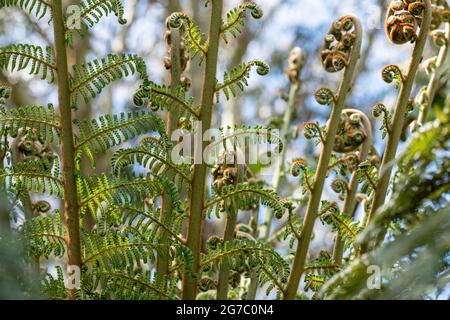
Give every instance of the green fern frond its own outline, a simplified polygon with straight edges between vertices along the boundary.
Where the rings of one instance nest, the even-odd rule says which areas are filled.
[[[138,202],[147,197],[151,198],[156,197],[162,194],[166,185],[161,182],[161,179],[151,177],[139,178],[131,178],[102,175],[96,177],[78,178],[77,183],[80,202],[80,210],[83,215],[89,210],[95,219],[98,215],[97,210],[103,215],[106,213],[105,208],[118,206]]]
[[[260,6],[251,1],[252,2],[246,2],[228,12],[227,15],[226,22],[223,22],[221,29],[221,33],[223,38],[226,43],[228,43],[227,33],[231,34],[235,39],[240,32],[241,34],[241,29],[245,24],[246,15],[247,9],[251,10],[251,14],[253,18],[258,19],[262,18],[263,12]]]
[[[133,269],[135,263],[141,261],[145,263],[149,262],[153,263],[156,259],[156,252],[160,250],[161,245],[156,243],[149,242],[144,239],[132,239],[126,234],[122,234],[119,232],[109,232],[105,234],[99,234],[93,233],[83,233],[83,265],[95,264],[97,268],[105,269],[108,264],[112,264],[115,269],[125,269],[129,268]]]
[[[31,14],[32,14],[34,10],[34,14],[39,20],[43,18],[47,13],[47,12],[51,14],[51,7],[50,0],[0,0],[0,9],[7,7],[17,6]]]
[[[211,211],[216,208],[215,214],[219,216],[220,204],[229,199],[237,200],[235,202],[239,203],[239,207],[244,208],[247,210],[261,204],[272,209],[275,215],[280,219],[286,210],[291,209],[290,203],[283,201],[275,191],[271,189],[265,189],[263,185],[259,183],[250,183],[246,182],[238,184],[237,186],[225,186],[221,189],[221,193],[214,197],[204,205],[210,215]]]
[[[65,284],[64,271],[63,273],[62,266],[55,266],[56,272],[56,277],[49,273],[43,278],[43,292],[47,298],[55,300],[65,300],[68,294],[68,290]]]
[[[318,257],[312,261],[307,263],[305,270],[306,274],[317,274],[328,278],[334,275],[341,267],[335,263],[330,254],[326,251],[321,251]]]
[[[60,124],[55,112],[55,110],[52,104],[48,104],[48,107],[31,105],[10,109],[0,106],[0,131],[5,132],[14,137],[18,135],[19,128],[30,127],[36,129],[39,137],[51,143],[55,141],[59,141]]]
[[[0,49],[0,69],[12,71],[20,71],[30,67],[29,74],[32,75],[36,75],[41,74],[41,79],[46,80],[50,83],[54,83],[55,77],[56,67],[51,47],[47,46],[44,50],[42,47],[28,44],[13,44]]]
[[[37,257],[43,257],[47,258],[52,254],[58,257],[64,256],[66,243],[65,236],[65,231],[60,212],[59,211],[55,211],[54,217],[48,215],[46,216],[39,216],[32,219],[33,220],[26,221],[22,229],[22,233],[27,241],[27,245],[30,255]]]
[[[199,106],[195,105],[193,97],[186,98],[186,89],[181,86],[178,87],[174,90],[170,87],[163,85],[158,85],[152,82],[150,82],[148,86],[143,86],[134,94],[134,104],[141,107],[144,103],[144,100],[149,100],[151,111],[156,111],[160,109],[164,109],[170,111],[174,109],[185,111],[196,118],[199,118]]]
[[[18,163],[9,168],[0,169],[0,184],[4,190],[12,188],[18,192],[25,191],[35,192],[45,194],[62,197],[64,193],[64,188],[61,179],[52,175],[48,171],[48,163],[44,163],[43,161],[37,161],[31,160]]]
[[[118,176],[121,170],[127,166],[137,164],[148,169],[155,175],[162,176],[171,170],[180,176],[187,182],[191,181],[190,165],[179,165],[172,162],[168,153],[159,143],[155,142],[156,143],[146,143],[138,147],[119,149],[113,156],[111,161],[113,173]]]
[[[160,300],[164,299],[169,300],[176,300],[178,292],[177,283],[174,278],[169,279],[167,286],[162,287],[161,282],[156,280],[152,273],[148,271],[135,274],[131,274],[122,270],[110,269],[112,270],[105,270],[97,271],[93,274],[98,280],[102,280],[106,285],[102,289],[102,298],[125,300]]]
[[[246,239],[235,239],[224,244],[220,243],[213,247],[209,247],[206,255],[202,256],[201,265],[202,268],[207,268],[226,259],[233,270],[241,265],[257,273],[260,286],[263,286],[267,283],[272,283],[271,289],[277,287],[281,290],[284,284],[287,282],[289,274],[289,264],[272,248],[268,245],[260,242]]]
[[[100,119],[84,120],[76,120],[74,121],[81,134],[76,139],[75,147],[76,151],[76,161],[78,168],[83,153],[87,155],[94,167],[95,163],[94,153],[103,152],[128,140],[136,137],[142,134],[152,132],[157,132],[164,136],[165,129],[164,122],[154,114],[142,111],[144,112],[124,113],[120,113],[120,115],[105,115],[98,118]]]
[[[81,1],[78,5],[81,11],[80,14],[80,21],[82,25],[79,31],[82,35],[90,28],[97,24],[103,16],[107,16],[113,12],[117,17],[120,24],[125,24],[128,22],[124,17],[124,9],[122,4],[120,0],[84,0],[86,1]],[[72,31],[69,27],[66,36],[70,43],[72,43]]]
[[[114,54],[108,54],[108,56],[100,60],[96,59],[85,64],[73,66],[75,76],[70,78],[71,102],[72,107],[76,108],[77,105],[78,95],[81,95],[86,103],[92,98],[94,98],[108,85],[115,81],[134,74],[137,72],[140,78],[146,80],[147,78],[146,66],[144,61],[136,55],[130,54],[124,54],[120,55]]]
[[[199,59],[199,66],[206,57],[206,54],[208,49],[209,43],[205,35],[200,29],[192,20],[189,16],[181,12],[177,12],[172,14],[168,17],[167,22],[168,26],[175,28],[179,28],[182,33],[185,40],[187,48],[193,61],[198,55]]]
[[[267,128],[260,126],[254,126],[254,127],[242,125],[243,126],[236,125],[233,127],[219,128],[219,136],[217,141],[209,143],[205,152],[211,155],[218,155],[223,151],[219,148],[223,148],[226,150],[234,150],[239,149],[244,150],[252,146],[265,143],[276,145],[276,149],[274,153],[280,153],[284,147],[283,141],[276,131],[271,128]]]
[[[139,205],[125,204],[127,205],[112,208],[107,212],[106,216],[118,216],[118,220],[129,230],[138,230],[141,235],[145,235],[146,239],[152,239],[156,237],[156,229],[161,228],[172,236],[169,238],[176,240],[179,244],[183,244],[185,242],[179,236],[181,232],[182,223],[186,216],[185,214],[175,214],[173,218],[173,225],[168,226],[161,222],[159,218],[160,213],[157,209],[153,212],[147,208],[143,208],[143,206]],[[175,210],[174,213],[178,213]]]
[[[237,89],[244,91],[245,87],[248,86],[248,81],[252,67],[256,66],[258,68],[256,70],[259,75],[263,76],[269,74],[270,68],[266,63],[259,60],[252,60],[248,62],[241,64],[230,72],[224,72],[223,83],[217,83],[215,87],[217,103],[220,97],[220,92],[224,93],[227,100],[229,100],[231,96],[236,97],[237,93]]]
[[[358,222],[355,221],[349,216],[340,212],[340,211],[329,205],[328,201],[322,201],[322,207],[328,207],[332,209],[325,210],[320,216],[321,221],[331,226],[333,231],[337,232],[342,241],[345,241],[345,246],[347,247],[354,241],[356,237],[362,230]]]

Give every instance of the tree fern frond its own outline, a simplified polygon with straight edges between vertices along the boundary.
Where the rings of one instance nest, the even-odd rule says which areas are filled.
[[[75,144],[77,166],[79,166],[82,154],[86,154],[89,158],[95,167],[94,152],[104,152],[109,149],[122,143],[127,140],[132,139],[142,134],[152,132],[157,132],[164,136],[165,129],[164,122],[154,114],[146,112],[136,112],[134,113],[122,113],[119,115],[106,115],[102,116],[98,119],[86,120],[76,120],[74,121],[80,132]]]
[[[108,211],[106,215],[118,215],[121,222],[129,228],[139,230],[140,233],[145,234],[149,234],[154,233],[152,229],[150,232],[151,226],[155,226],[154,230],[160,227],[166,232],[170,234],[171,238],[175,240],[180,244],[184,244],[184,240],[181,239],[179,235],[181,232],[181,225],[183,218],[187,217],[184,215],[175,215],[174,220],[174,225],[178,225],[179,227],[170,226],[166,225],[160,221],[159,217],[147,209],[139,205],[125,204],[127,205],[115,207]],[[153,238],[150,234],[147,238]]]
[[[119,232],[108,232],[105,234],[99,234],[95,233],[83,233],[83,265],[95,264],[97,268],[106,268],[106,265],[111,264],[116,269],[121,269],[134,268],[135,262],[154,262],[156,258],[156,252],[160,249],[161,245],[156,243],[149,242],[142,239],[132,239],[126,234],[122,234]]]
[[[250,76],[250,72],[253,66],[257,67],[256,71],[259,75],[263,76],[268,74],[270,70],[269,66],[265,63],[259,60],[252,60],[249,62],[241,64],[230,72],[224,72],[223,83],[217,83],[215,88],[217,101],[219,101],[221,91],[223,92],[227,100],[229,100],[231,96],[236,97],[237,93],[237,88],[244,92],[244,88],[248,85],[248,80]]]
[[[252,1],[246,2],[228,12],[226,16],[226,22],[223,22],[221,29],[221,33],[223,38],[226,43],[228,43],[227,33],[231,34],[235,39],[240,32],[241,34],[241,29],[245,24],[246,15],[247,9],[251,10],[251,14],[253,18],[258,19],[262,18],[263,14],[261,7],[256,4]]]
[[[46,80],[50,83],[54,83],[55,77],[56,67],[51,47],[47,46],[44,50],[42,47],[28,44],[13,44],[0,49],[0,69],[12,71],[10,72],[23,70],[30,67],[29,74],[32,75],[36,75],[41,74],[41,79]]]
[[[160,109],[171,110],[175,109],[185,111],[197,118],[199,117],[199,111],[200,107],[194,104],[194,97],[186,98],[186,89],[181,86],[178,87],[174,90],[170,87],[163,85],[158,85],[151,82],[149,85],[142,87],[135,93],[134,98],[135,105],[139,106],[143,105],[145,99],[149,99],[151,111],[156,111]]]
[[[9,168],[0,169],[0,184],[5,190],[8,188],[14,188],[17,192],[26,191],[41,193],[61,197],[63,196],[64,190],[63,184],[59,177],[52,176],[48,171],[48,164],[40,161],[31,160],[18,163]]]
[[[145,272],[133,274],[119,270],[112,269],[110,270],[105,270],[97,271],[93,274],[107,284],[102,290],[104,294],[110,292],[113,294],[111,298],[123,300],[162,300],[160,299],[177,300],[175,291],[177,290],[175,279],[171,279],[168,286],[162,287],[160,281],[155,280],[150,272]]]
[[[186,182],[190,181],[190,165],[179,165],[175,164],[171,161],[170,156],[164,148],[156,142],[151,144],[147,143],[137,147],[120,149],[113,155],[111,162],[113,173],[118,176],[121,170],[127,166],[137,164],[148,169],[155,175],[162,176],[166,173],[171,170],[182,177]]]
[[[26,221],[22,229],[22,233],[27,241],[27,246],[29,251],[32,256],[39,257],[43,256],[43,257],[47,258],[52,254],[58,257],[64,256],[66,243],[64,226],[62,222],[60,211],[55,211],[54,217],[49,215],[45,216],[39,216],[32,219],[33,220]]]
[[[276,146],[276,149],[271,153],[278,154],[283,150],[284,146],[283,141],[276,130],[272,130],[272,128],[267,128],[260,126],[256,126],[252,127],[243,125],[243,126],[236,125],[233,127],[219,128],[219,135],[216,140],[210,143],[205,150],[205,153],[211,156],[222,154],[222,148],[226,150],[234,150],[238,149],[245,150],[264,143],[272,144]],[[268,149],[264,151],[269,151]]]
[[[170,27],[175,28],[180,28],[181,31],[186,42],[187,49],[189,50],[192,59],[193,61],[197,55],[199,58],[199,66],[206,57],[207,50],[209,45],[205,35],[200,29],[192,20],[189,16],[181,12],[171,13],[167,20],[167,23]]]
[[[79,31],[81,35],[100,21],[103,16],[107,16],[111,13],[113,13],[117,16],[119,24],[126,24],[127,21],[124,17],[124,10],[123,5],[120,0],[84,0],[86,1],[81,1],[78,5],[81,11],[79,18],[82,25]],[[72,43],[72,30],[68,27],[66,36],[70,43]]]
[[[36,129],[39,137],[51,143],[56,140],[59,141],[60,124],[52,104],[48,104],[48,107],[31,105],[17,108],[7,109],[0,105],[0,131],[5,132],[14,137],[17,136],[19,129],[25,127],[30,127]]]
[[[34,14],[39,20],[43,18],[47,13],[51,13],[51,7],[50,0],[0,0],[0,9],[7,7],[17,6],[31,14],[32,14],[34,10]]]
[[[219,205],[227,199],[234,199],[239,203],[239,207],[247,210],[261,204],[270,208],[273,210],[275,215],[280,218],[286,210],[291,209],[291,205],[289,202],[283,201],[275,191],[271,189],[265,189],[262,184],[244,182],[246,183],[241,183],[236,186],[225,186],[221,189],[221,193],[216,196],[204,205],[210,214],[214,206],[216,207],[216,215],[220,209]]]
[[[322,208],[326,207],[331,209],[327,209],[322,212],[320,216],[321,221],[331,226],[333,231],[337,232],[339,237],[345,242],[346,248],[354,241],[356,237],[362,230],[358,222],[355,221],[349,216],[340,212],[336,207],[330,206],[327,201],[322,201]]]
[[[289,264],[272,248],[268,245],[260,242],[246,239],[235,239],[224,244],[220,243],[214,246],[209,246],[206,256],[202,256],[201,265],[204,268],[227,259],[229,264],[234,268],[242,264],[251,270],[257,273],[260,285],[263,286],[267,283],[272,283],[274,287],[282,287],[287,282],[289,274]]]
[[[78,178],[77,183],[80,201],[80,211],[83,214],[89,210],[95,219],[98,215],[97,211],[98,209],[100,214],[105,214],[105,207],[113,207],[138,202],[147,197],[151,198],[159,196],[163,193],[165,186],[159,178],[148,177],[131,179],[131,178],[102,175],[96,177]]]
[[[75,75],[70,80],[71,92],[71,101],[72,107],[76,108],[77,105],[78,95],[81,95],[86,103],[92,98],[94,98],[108,85],[115,81],[133,74],[137,72],[140,78],[145,80],[147,77],[146,66],[144,61],[136,55],[130,54],[124,54],[120,55],[114,54],[108,54],[108,56],[100,60],[97,59],[82,65],[74,65],[73,67]]]

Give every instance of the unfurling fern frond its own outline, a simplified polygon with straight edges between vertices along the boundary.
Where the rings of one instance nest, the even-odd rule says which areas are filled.
[[[125,24],[128,22],[124,17],[124,9],[122,4],[120,0],[84,0],[86,1],[81,1],[78,5],[81,11],[79,17],[79,21],[82,25],[81,24],[81,29],[77,28],[82,35],[90,28],[97,24],[103,16],[107,16],[113,12],[117,17],[120,24]],[[68,40],[69,44],[71,44],[73,35],[72,34],[71,26],[68,25],[66,37]]]
[[[286,212],[284,211],[292,209],[292,203],[282,200],[274,190],[264,188],[263,184],[259,183],[246,183],[248,182],[239,184],[236,186],[224,186],[219,194],[211,199],[205,206],[208,210],[210,215],[214,207],[216,208],[215,213],[219,215],[220,206],[226,199],[234,199],[244,211],[256,207],[261,204],[272,209],[276,217],[280,218]]]
[[[42,47],[28,44],[13,44],[0,49],[0,69],[12,71],[10,72],[23,70],[29,67],[29,75],[36,75],[41,74],[41,79],[46,80],[50,83],[53,83],[55,79],[55,75],[56,67],[51,47],[46,47],[44,50]]]
[[[7,109],[0,105],[0,131],[5,132],[14,137],[16,137],[20,128],[29,127],[36,129],[39,137],[51,143],[59,139],[60,123],[56,116],[54,108],[51,103],[47,107],[30,105],[11,109]]]
[[[186,98],[186,89],[181,86],[177,87],[174,91],[171,87],[156,84],[151,82],[149,85],[141,87],[134,95],[134,104],[138,106],[142,106],[145,100],[149,100],[149,106],[152,111],[156,111],[160,109],[170,110],[177,109],[181,112],[188,112],[188,114],[198,118],[200,106],[195,105],[193,97]]]
[[[179,28],[182,33],[192,60],[197,56],[199,57],[199,66],[206,57],[206,55],[208,48],[208,40],[206,40],[206,36],[200,29],[192,20],[189,16],[181,12],[177,12],[170,15],[167,20],[167,25],[173,28]]]
[[[338,235],[345,243],[346,248],[354,241],[356,237],[362,230],[358,222],[354,221],[351,217],[346,214],[340,212],[337,207],[331,204],[326,201],[322,201],[322,206],[321,213],[320,217],[321,221],[331,226],[332,230],[338,233]]]
[[[142,58],[132,54],[124,54],[120,55],[114,54],[109,54],[107,57],[100,60],[94,60],[85,64],[73,66],[75,76],[70,78],[71,96],[71,104],[75,109],[77,105],[78,95],[81,95],[86,103],[92,98],[94,98],[108,85],[115,81],[127,76],[132,75],[137,72],[140,78],[146,81],[147,77],[146,66]]]
[[[258,19],[262,18],[263,12],[260,6],[251,1],[252,2],[246,2],[228,12],[227,15],[226,22],[223,22],[221,29],[221,33],[223,38],[226,43],[228,43],[227,33],[231,34],[235,39],[241,31],[241,27],[245,25],[246,13],[247,9],[249,9],[253,18]]]
[[[74,120],[80,132],[80,136],[76,139],[76,156],[77,166],[79,166],[82,154],[86,154],[95,167],[95,162],[94,153],[99,152],[104,152],[109,149],[122,143],[127,140],[134,138],[142,134],[152,132],[157,132],[164,136],[165,132],[164,122],[155,115],[147,112],[137,112],[128,114],[122,113],[119,115],[107,115],[101,116],[98,120],[94,119],[90,120]]]
[[[217,83],[215,88],[217,101],[219,101],[221,90],[225,95],[227,100],[229,100],[231,96],[236,97],[237,93],[237,89],[244,91],[245,87],[248,86],[248,80],[250,76],[250,72],[253,66],[257,67],[256,71],[259,75],[263,76],[269,74],[270,68],[266,63],[259,60],[253,60],[246,63],[241,64],[230,72],[224,72],[224,78],[222,83]]]
[[[0,170],[0,184],[4,190],[8,189],[13,189],[19,193],[26,191],[34,192],[51,195],[59,197],[63,197],[64,189],[63,184],[60,178],[52,175],[48,169],[48,163],[44,163],[44,161],[37,161],[31,160],[18,163],[11,167]]]
[[[43,257],[47,258],[52,254],[58,257],[64,256],[66,243],[64,226],[62,222],[60,211],[55,211],[54,217],[49,215],[45,216],[39,216],[32,219],[33,220],[26,221],[22,229],[22,233],[27,241],[27,245],[30,255],[37,257]]]
[[[135,203],[147,197],[151,198],[159,196],[168,188],[169,182],[164,182],[159,178],[154,178],[150,176],[142,178],[117,177],[113,176],[102,175],[95,177],[78,177],[77,184],[80,202],[80,210],[83,215],[86,211],[90,211],[93,217],[97,217],[99,212],[102,216],[106,212],[105,208],[118,206],[131,203]],[[176,206],[179,200],[175,199],[174,202]],[[171,188],[170,194],[173,195],[174,190]]]
[[[0,9],[7,7],[17,6],[31,14],[32,14],[34,10],[34,14],[39,20],[43,18],[47,13],[51,13],[51,9],[50,0],[0,0]]]

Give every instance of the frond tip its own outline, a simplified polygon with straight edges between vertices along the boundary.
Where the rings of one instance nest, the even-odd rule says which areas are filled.
[[[265,62],[258,60],[252,60],[248,62],[241,64],[230,72],[225,72],[223,82],[216,84],[216,96],[218,101],[222,90],[225,95],[227,100],[229,100],[231,95],[236,98],[237,92],[238,87],[242,92],[247,85],[248,87],[248,80],[250,76],[250,72],[253,66],[257,67],[256,71],[259,75],[263,76],[269,74],[270,68]]]
[[[228,43],[228,39],[227,37],[228,33],[232,35],[235,39],[240,32],[241,34],[241,28],[245,23],[247,9],[249,9],[253,18],[258,19],[262,18],[263,14],[261,7],[256,4],[252,1],[250,2],[246,2],[228,12],[227,15],[226,22],[223,22],[221,29],[221,33],[223,38],[226,43]]]
[[[199,58],[199,66],[206,57],[206,54],[208,50],[208,41],[206,38],[206,36],[200,29],[192,20],[189,16],[183,13],[179,12],[175,12],[170,15],[167,19],[167,25],[172,28],[179,29],[183,34],[189,52],[192,60],[198,56]]]

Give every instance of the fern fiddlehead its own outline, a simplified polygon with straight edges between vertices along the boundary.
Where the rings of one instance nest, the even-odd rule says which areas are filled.
[[[368,154],[372,143],[372,128],[371,123],[367,116],[362,112],[358,110],[354,109],[344,109],[342,113],[349,115],[358,115],[358,119],[361,123],[363,132],[365,137],[363,141],[359,143],[360,147],[358,157],[358,163],[361,163],[366,160]],[[359,183],[359,176],[357,170],[355,169],[351,177],[347,190],[343,207],[343,215],[346,215],[353,218],[353,213],[355,209],[356,203],[356,196]],[[338,235],[335,240],[333,251],[333,259],[336,264],[340,265],[342,260],[344,244]]]
[[[328,167],[342,110],[351,85],[352,80],[360,54],[362,38],[360,22],[355,16],[347,15],[334,22],[329,32],[324,41],[324,48],[321,55],[324,68],[329,72],[336,72],[345,68],[345,72],[328,123],[326,131],[325,143],[319,159],[315,176],[313,188],[309,198],[304,221],[297,247],[291,272],[284,294],[284,299],[294,299],[296,296],[301,276],[304,271],[306,258],[310,242],[315,221],[317,217],[323,188],[328,171]]]

